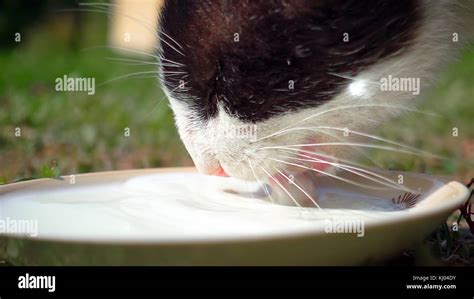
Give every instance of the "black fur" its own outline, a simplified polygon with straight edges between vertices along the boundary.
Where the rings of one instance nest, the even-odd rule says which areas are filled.
[[[178,70],[187,72],[184,78],[174,75],[164,75],[168,89],[176,89],[180,79],[186,81],[186,90],[176,90],[174,96],[190,105],[205,120],[217,113],[217,104],[222,103],[227,112],[246,122],[255,122],[267,119],[274,115],[303,108],[316,106],[329,100],[351,81],[332,74],[355,76],[361,71],[384,58],[401,53],[412,41],[422,15],[419,0],[222,0],[167,0],[161,16],[162,30],[178,42],[182,47],[184,57],[162,42],[163,57],[186,65]],[[163,67],[164,71],[178,71],[177,67]],[[349,33],[349,42],[343,42],[343,33]],[[289,89],[289,80],[294,81],[294,90]],[[234,41],[234,33],[239,33],[239,42]]]

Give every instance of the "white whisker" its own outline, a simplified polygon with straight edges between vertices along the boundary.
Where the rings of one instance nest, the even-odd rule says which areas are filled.
[[[312,168],[302,165],[276,159],[269,159],[271,160],[288,165],[289,165],[305,169],[319,173],[347,183],[349,183],[357,186],[375,190],[386,190],[386,188],[384,188],[376,187],[358,183],[332,174],[331,173],[316,169]]]
[[[442,159],[444,158],[433,154],[420,151],[407,150],[399,149],[395,147],[379,145],[369,144],[364,143],[346,142],[348,143],[342,142],[324,142],[322,143],[296,144],[292,145],[284,145],[287,147],[301,147],[316,146],[314,147],[321,146],[355,146],[367,148],[372,148],[390,151],[401,153],[417,155],[422,156],[430,156],[434,158]],[[270,146],[266,147],[259,148],[262,149],[278,148],[281,146]]]
[[[154,106],[142,119],[142,121],[146,119],[151,115],[152,115],[155,110],[157,109],[161,102],[162,102],[167,99],[167,97],[165,94]],[[171,92],[175,91],[174,90],[178,88],[177,86],[176,88],[170,91]]]
[[[178,62],[176,62],[174,61],[166,58],[161,55],[160,54],[159,59],[162,61],[168,62],[169,63],[180,67],[184,67],[186,65]]]
[[[162,34],[166,37],[171,39],[178,46],[182,48],[177,42],[159,29],[154,27],[150,23],[146,23],[142,20],[134,17],[130,15],[111,10],[106,7],[102,7],[105,6],[119,8],[118,5],[102,3],[91,3],[83,2],[78,4],[81,6],[88,6],[97,8],[95,9],[73,9],[71,10],[86,11],[91,12],[104,13],[110,15],[115,14],[120,15],[133,20],[148,29],[155,34],[158,32]],[[172,49],[184,57],[186,55],[169,43],[166,39],[163,38],[159,40],[163,42],[167,45]],[[156,49],[160,49],[154,45],[152,46]]]
[[[322,133],[335,139],[345,143],[345,142],[342,138],[337,136],[334,134],[327,132],[323,130],[319,129],[319,127],[314,127],[309,129],[312,131],[315,131],[321,133]],[[350,147],[352,148],[358,152],[363,156],[365,157],[371,162],[375,165],[380,168],[383,168],[367,154],[361,149],[357,147],[353,146]]]
[[[129,65],[160,65],[160,63],[156,62],[145,61],[143,60],[128,59],[112,57],[107,57],[104,59],[108,60],[124,62],[129,62],[134,63],[136,64],[126,64]],[[171,66],[174,67],[176,66]]]
[[[110,3],[90,2],[82,2],[77,5],[82,6],[92,6],[99,7],[103,6],[110,7],[119,7],[118,5],[110,4]],[[158,28],[157,27],[157,31],[162,34],[171,41],[177,46],[182,49],[184,48],[177,42],[177,41],[167,34],[162,30]],[[151,27],[151,24],[142,22],[142,20],[138,20],[140,21],[144,24],[150,25]],[[134,17],[130,16],[128,17],[132,18]]]
[[[308,197],[319,210],[322,210],[318,203],[302,188],[295,182],[292,182],[292,184],[296,187]],[[289,181],[291,181],[289,177],[288,177],[282,172],[275,167],[273,167],[276,171],[286,179]]]
[[[140,54],[146,56],[152,57],[157,60],[161,59],[159,58],[161,57],[152,54],[136,50],[124,47],[116,46],[91,46],[93,47],[88,47],[81,50],[84,51],[88,51],[92,49],[103,48],[109,48],[114,49],[127,51],[133,53]]]
[[[402,190],[407,191],[413,191],[383,176],[373,172],[367,170],[352,166],[339,163],[327,161],[300,154],[296,154],[299,156],[302,156],[308,159],[304,159],[293,157],[287,157],[290,159],[305,162],[313,162],[330,165],[343,170],[377,183],[388,187],[392,189]],[[382,180],[379,180],[362,173],[365,173],[378,178]],[[384,181],[389,183],[382,182]]]
[[[402,106],[387,105],[381,104],[362,104],[358,105],[350,105],[337,107],[325,110],[312,115],[305,118],[296,122],[295,123],[269,135],[256,139],[254,142],[260,141],[277,135],[282,131],[291,128],[295,126],[310,119],[320,116],[327,113],[345,109],[360,108],[366,107],[369,108],[376,107],[380,107],[396,109],[409,111],[427,115],[436,116],[436,114],[420,111],[416,109],[413,109]]]
[[[146,71],[142,72],[138,72],[121,76],[117,77],[101,83],[96,86],[101,86],[115,81],[131,77],[139,75],[150,74],[158,74],[158,72],[156,71]],[[158,78],[158,76],[155,77]]]
[[[431,153],[424,152],[416,148],[391,140],[378,136],[348,129],[349,128],[345,128],[326,126],[318,126],[314,127],[301,127],[291,128],[284,131],[279,134],[284,134],[288,133],[292,131],[305,130],[322,129],[337,130],[343,132],[347,132],[347,133],[366,137],[375,140],[380,141],[401,147],[420,153],[431,154]],[[340,139],[331,135],[335,138]]]
[[[351,165],[353,165],[361,167],[365,167],[367,166],[359,163],[344,159],[331,155],[314,151],[302,150],[302,149],[286,147],[281,147],[280,150],[287,151],[298,152],[310,154],[316,154],[322,157],[328,158],[331,159],[336,160],[347,163]]]
[[[275,203],[271,195],[271,193],[268,189],[265,183],[262,183],[258,178],[255,172],[251,162],[249,158],[247,158],[248,164],[254,176],[257,181],[264,189],[265,194],[269,197],[270,197],[270,199],[273,204]]]
[[[301,206],[295,199],[287,189],[277,180],[271,175],[262,167],[260,167],[269,177],[271,179],[282,188],[282,189],[292,200],[298,207],[302,207]]]

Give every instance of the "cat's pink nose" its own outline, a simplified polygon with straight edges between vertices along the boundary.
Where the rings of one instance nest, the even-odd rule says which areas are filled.
[[[218,168],[212,175],[224,177],[229,177],[229,175],[225,172],[223,168],[219,166]]]

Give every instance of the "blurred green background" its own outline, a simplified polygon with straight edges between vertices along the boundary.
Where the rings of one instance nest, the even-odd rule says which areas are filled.
[[[57,10],[77,6],[76,1],[3,1],[0,6],[0,184],[33,178],[98,171],[153,167],[190,166],[192,162],[179,139],[173,120],[171,111],[155,77],[134,77],[117,80],[96,87],[96,94],[90,97],[84,92],[55,92],[55,79],[65,75],[72,77],[95,77],[97,85],[127,74],[156,70],[155,65],[128,65],[107,59],[111,57],[122,57],[154,62],[148,55],[129,57],[105,47],[108,43],[107,36],[110,24],[107,14],[92,12],[69,12]],[[381,136],[430,152],[448,157],[448,159],[438,159],[374,150],[368,152],[369,158],[362,158],[369,165],[378,165],[384,168],[427,173],[452,177],[463,182],[474,176],[474,46],[465,50],[458,61],[451,65],[441,74],[439,82],[426,97],[419,110],[437,113],[437,118],[413,113],[385,124],[380,132]],[[474,255],[472,241],[463,256],[468,259]],[[15,42],[15,32],[21,32],[21,42]],[[15,128],[21,128],[21,136],[15,136]],[[124,136],[125,127],[130,129],[130,136]],[[458,136],[453,136],[454,127],[458,132]],[[444,256],[449,256],[445,247]]]
[[[17,28],[12,27],[10,32],[2,36],[2,47],[0,51],[0,182],[11,182],[22,178],[48,176],[52,167],[54,173],[68,174],[96,171],[151,167],[193,165],[180,141],[174,125],[171,111],[155,77],[124,78],[99,86],[98,85],[114,78],[137,72],[156,71],[156,65],[131,65],[107,59],[113,57],[120,58],[121,54],[106,48],[109,19],[106,14],[90,12],[69,12],[57,11],[69,6],[50,1],[40,16],[21,29],[21,42],[16,43],[14,39]],[[83,92],[55,92],[55,79],[64,75],[71,77],[93,77],[96,81],[96,93],[92,97]],[[153,62],[153,58],[144,55],[126,58]],[[21,136],[15,136],[15,128],[21,128]],[[125,136],[125,128],[130,128],[130,137]],[[71,6],[76,7],[73,0]],[[79,14],[80,22],[76,22]]]

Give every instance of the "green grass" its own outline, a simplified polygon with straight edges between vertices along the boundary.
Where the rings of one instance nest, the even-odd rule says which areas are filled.
[[[428,116],[417,113],[410,113],[403,117],[392,121],[384,125],[379,133],[383,137],[415,147],[421,150],[442,156],[447,159],[432,159],[428,157],[403,154],[388,153],[380,150],[374,150],[369,153],[370,158],[385,168],[426,173],[437,175],[451,176],[461,181],[467,181],[474,176],[474,46],[465,51],[458,61],[446,69],[438,83],[425,97],[423,102],[416,108],[423,112],[433,112],[437,116]],[[453,128],[457,128],[458,137],[453,136]]]
[[[55,79],[64,75],[79,77],[95,77],[97,85],[119,76],[135,72],[155,70],[151,67],[122,65],[105,58],[121,56],[107,49],[90,47],[106,44],[105,39],[105,19],[100,16],[89,16],[85,22],[89,28],[85,28],[84,32],[93,32],[92,36],[84,35],[81,48],[87,50],[72,50],[67,47],[67,41],[61,38],[47,25],[29,33],[15,49],[1,51],[0,56],[0,84],[2,109],[0,109],[0,182],[8,182],[27,177],[43,177],[45,169],[54,164],[57,170],[63,174],[96,171],[148,167],[190,165],[190,161],[177,135],[170,110],[164,97],[156,78],[122,79],[97,87],[95,95],[89,96],[84,92],[55,92]],[[125,128],[130,128],[130,137],[124,136]],[[21,136],[15,136],[16,128],[21,128]]]

